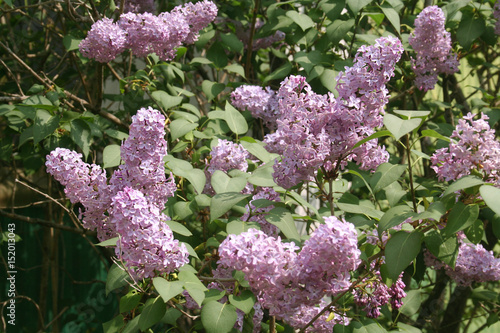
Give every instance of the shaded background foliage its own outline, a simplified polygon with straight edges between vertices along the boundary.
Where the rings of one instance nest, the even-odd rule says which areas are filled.
[[[211,118],[208,111],[224,109],[230,92],[242,83],[267,85],[276,90],[287,75],[304,75],[316,93],[335,91],[335,76],[350,64],[357,49],[363,44],[372,44],[378,36],[390,33],[402,39],[406,51],[389,88],[392,94],[387,110],[430,110],[426,123],[408,135],[419,139],[418,148],[427,155],[448,143],[423,135],[423,130],[432,130],[449,138],[458,118],[470,111],[488,113],[492,128],[499,129],[498,93],[500,88],[497,39],[491,14],[493,2],[460,0],[438,3],[447,15],[446,27],[450,31],[461,62],[459,74],[442,76],[436,89],[425,94],[414,87],[408,40],[416,16],[430,1],[305,1],[218,1],[219,19],[203,31],[193,47],[180,47],[176,60],[166,63],[153,56],[138,60],[126,52],[109,64],[100,64],[81,56],[78,46],[93,22],[103,16],[117,18],[116,3],[112,1],[41,1],[33,4],[22,1],[2,0],[0,4],[0,103],[0,158],[2,178],[1,229],[14,220],[21,240],[16,244],[17,290],[19,297],[16,319],[23,331],[101,331],[102,324],[119,314],[118,292],[106,295],[105,284],[107,272],[111,266],[112,251],[92,245],[98,243],[93,232],[84,232],[71,214],[41,193],[57,199],[68,210],[79,211],[63,198],[62,187],[44,174],[45,156],[57,146],[82,151],[88,162],[94,161],[110,169],[119,163],[117,146],[127,135],[130,119],[140,107],[151,105],[167,113],[172,123],[169,136],[169,154],[201,168],[216,136],[237,139],[223,119]],[[498,284],[491,284],[485,292],[454,288],[445,274],[439,273],[427,287],[422,287],[422,304],[415,300],[400,315],[400,320],[430,332],[460,329],[481,329],[498,321]],[[181,186],[184,204],[174,198],[167,205],[171,216],[185,221],[194,235],[189,238],[192,244],[201,244],[218,228],[208,222],[206,208],[197,206],[187,180]],[[424,158],[415,164],[416,197],[432,197],[443,191],[443,185],[436,182],[428,161]],[[351,166],[363,177],[348,173],[343,178],[352,183],[349,193],[343,195],[339,202],[373,206],[364,181],[372,176]],[[239,23],[248,32],[258,18],[264,25],[255,31],[254,40],[282,31],[286,38],[269,48],[253,50],[238,39]],[[492,211],[484,208],[479,219],[486,222],[486,240],[492,249],[500,234],[500,223]],[[408,163],[408,152],[391,137],[380,140],[391,150],[391,163]],[[415,266],[407,269],[405,281],[420,285],[428,281],[420,253]],[[389,191],[402,194],[397,200],[412,201],[406,173]],[[261,140],[267,130],[248,111],[244,111],[252,136]],[[178,2],[157,1],[157,12],[171,10]],[[349,219],[361,225],[365,221],[358,212],[345,210]],[[377,200],[389,199],[385,190],[377,192]],[[2,268],[1,283],[7,279]],[[191,322],[186,321],[180,327],[188,327]],[[385,312],[386,321],[393,316]],[[202,226],[193,222],[202,219]]]

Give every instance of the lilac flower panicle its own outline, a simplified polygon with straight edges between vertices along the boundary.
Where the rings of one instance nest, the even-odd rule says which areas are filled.
[[[115,252],[118,258],[124,261],[129,270],[138,278],[148,278],[163,274],[167,274],[179,268],[188,262],[188,252],[184,244],[180,244],[173,237],[172,231],[164,222],[168,219],[157,206],[147,201],[143,193],[127,186],[113,197],[110,209],[110,219],[114,221],[116,230],[121,236],[116,247]]]
[[[104,63],[114,60],[118,54],[122,53],[127,48],[127,32],[118,25],[108,18],[103,18],[92,25],[91,29],[88,33],[87,37],[79,44],[79,49],[83,56],[90,58],[94,58],[97,61]]]
[[[105,18],[94,23],[86,38],[80,43],[80,50],[87,58],[94,58],[100,62],[109,62],[126,49],[130,49],[135,56],[144,57],[153,52],[162,60],[172,60],[176,55],[176,48],[184,43],[191,44],[198,39],[198,32],[214,20],[217,14],[217,7],[213,2],[206,0],[196,3],[188,3],[176,7],[170,12],[164,12],[157,16],[151,13],[151,0],[142,1],[134,0],[126,3],[126,9],[119,19],[117,23],[113,23],[111,19]]]
[[[470,113],[458,121],[457,125],[451,136],[452,140],[448,147],[438,149],[431,157],[432,168],[438,176],[439,180],[452,181],[470,174],[474,169],[482,174],[485,180],[500,186],[500,143],[496,140],[494,130],[491,129],[487,121],[488,117],[483,113],[479,119],[474,120],[474,115]]]
[[[403,51],[402,43],[394,37],[378,38],[374,45],[361,47],[356,55],[353,67],[347,69],[338,75],[338,98],[332,94],[320,95],[313,92],[305,77],[291,76],[285,79],[277,93],[278,103],[277,127],[276,132],[266,136],[264,141],[268,150],[281,155],[281,160],[275,162],[273,175],[277,184],[287,189],[301,182],[310,180],[321,166],[327,171],[339,171],[346,167],[348,162],[352,160],[359,164],[363,170],[374,170],[379,164],[387,162],[389,155],[384,148],[378,146],[376,139],[365,143],[355,149],[351,149],[360,141],[375,132],[375,128],[383,125],[384,106],[388,101],[388,92],[385,85],[394,74],[394,67],[399,60]]]
[[[496,281],[500,281],[500,259],[495,257],[492,251],[488,251],[480,244],[467,243],[459,239],[459,249],[455,264],[455,269],[440,261],[428,251],[424,253],[425,264],[429,267],[432,267],[437,270],[444,268],[447,275],[459,285],[464,286],[469,286],[475,282],[482,283],[480,282]]]
[[[261,118],[267,127],[272,130],[276,129],[276,122],[278,114],[278,102],[276,92],[269,87],[263,88],[259,86],[247,85],[242,85],[234,90],[231,94],[231,103],[238,109],[242,111],[249,110],[254,118]]]
[[[409,38],[409,42],[417,54],[416,60],[413,60],[413,68],[416,75],[415,84],[420,90],[427,91],[433,89],[438,80],[437,76],[441,73],[450,74],[457,72],[459,63],[456,54],[451,52],[451,40],[450,33],[445,30],[445,19],[443,11],[438,6],[428,6],[417,17],[415,21],[415,31]]]
[[[147,12],[152,13],[156,10],[156,6],[154,0],[126,0],[124,5],[124,9],[123,12],[126,13],[130,12],[139,13],[143,13]]]
[[[80,203],[84,206],[83,219],[83,223],[84,227],[94,231],[96,228],[100,237],[110,237],[114,236],[114,231],[107,226],[104,221],[106,220],[105,212],[111,202],[110,198],[111,190],[107,184],[106,173],[102,168],[94,164],[91,165],[82,161],[82,155],[68,149],[62,148],[57,148],[46,157],[46,170],[58,181],[65,187],[64,192],[72,203]]]

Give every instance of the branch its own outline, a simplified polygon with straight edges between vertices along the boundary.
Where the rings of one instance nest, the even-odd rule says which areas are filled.
[[[64,225],[57,224],[53,222],[42,219],[37,218],[33,218],[26,216],[21,215],[12,213],[9,213],[5,211],[0,209],[0,215],[14,220],[17,220],[32,224],[37,224],[42,226],[51,228],[58,229],[82,235],[97,236],[97,232],[86,229],[78,229]]]

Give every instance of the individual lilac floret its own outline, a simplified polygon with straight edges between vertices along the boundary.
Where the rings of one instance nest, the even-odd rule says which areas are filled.
[[[251,221],[258,222],[262,231],[269,236],[277,237],[280,231],[278,227],[270,223],[266,220],[267,213],[274,208],[274,205],[268,205],[270,206],[256,208],[252,202],[259,199],[264,199],[277,202],[281,201],[278,193],[273,189],[269,187],[263,187],[253,196],[251,202],[246,206],[247,212],[240,218],[244,221]]]
[[[100,238],[104,237],[108,234],[114,235],[113,231],[105,225],[104,221],[106,218],[105,213],[111,201],[111,190],[107,184],[106,173],[101,167],[94,164],[91,165],[82,161],[82,155],[76,152],[63,148],[57,148],[47,156],[46,164],[47,172],[50,174],[65,187],[64,191],[72,203],[80,203],[84,206],[83,217],[83,224],[85,228],[92,230],[97,229]]]
[[[188,252],[185,246],[174,239],[172,232],[165,222],[168,218],[157,206],[147,201],[143,193],[127,186],[113,197],[109,211],[110,219],[115,225],[115,229],[120,236],[115,251],[118,258],[124,261],[127,268],[139,279],[152,277],[162,274],[167,274],[179,268],[188,262]]]
[[[484,180],[488,181],[500,186],[500,178],[499,174],[500,166],[500,143],[496,140],[494,130],[491,129],[487,121],[488,117],[482,113],[481,118],[474,120],[474,115],[470,113],[462,119],[461,118],[451,136],[452,140],[448,147],[438,149],[431,157],[432,168],[437,173],[439,180],[451,181],[456,180],[464,176],[471,174],[471,172],[476,171],[483,175]]]
[[[366,170],[374,170],[378,165],[387,161],[389,156],[385,149],[378,146],[376,139],[369,141],[354,149],[356,143],[374,133],[376,128],[383,125],[383,109],[388,100],[388,92],[385,85],[394,74],[394,68],[403,51],[402,43],[394,37],[378,38],[374,45],[361,47],[356,55],[354,65],[338,76],[338,98],[332,94],[320,95],[313,92],[305,77],[297,76],[290,76],[283,81],[277,94],[278,104],[277,131],[265,137],[266,147],[269,151],[282,155],[281,160],[275,163],[273,176],[278,185],[289,188],[303,181],[310,181],[321,166],[330,178],[335,178],[347,165],[348,161],[353,160]]]
[[[103,18],[92,25],[91,29],[88,33],[87,37],[79,44],[79,49],[83,56],[90,58],[94,58],[97,61],[104,63],[114,60],[116,56],[124,51],[127,46],[127,32],[118,25],[114,23],[112,19],[107,18]]]
[[[124,13],[132,12],[137,13],[143,13],[147,12],[152,13],[156,10],[156,6],[154,0],[126,0],[124,6],[123,14]]]
[[[165,139],[165,117],[158,111],[150,107],[148,108],[141,108],[132,118],[132,123],[130,127],[129,136],[122,144],[121,149],[121,157],[124,163],[120,165],[111,178],[110,183],[114,189],[115,193],[126,186],[139,190],[147,196],[148,201],[153,203],[158,207],[163,207],[170,196],[171,198],[176,190],[176,186],[172,174],[168,181],[166,178],[163,158],[167,155],[167,143]]]
[[[451,40],[450,33],[445,30],[445,17],[443,12],[438,6],[428,6],[417,17],[415,21],[415,28],[414,32],[409,38],[409,42],[417,54],[416,60],[413,60],[413,68],[416,74],[415,84],[420,90],[427,91],[433,89],[438,80],[437,76],[441,73],[450,74],[457,72],[459,63],[456,54],[451,52]]]
[[[254,118],[261,118],[266,126],[271,130],[276,129],[276,120],[279,112],[278,109],[278,102],[276,92],[269,87],[263,88],[259,86],[247,85],[242,85],[234,90],[231,94],[231,103],[237,108],[242,111],[249,110]]]
[[[495,257],[492,251],[488,251],[480,244],[465,243],[464,241],[459,240],[460,245],[454,269],[440,261],[433,255],[429,252],[425,252],[425,262],[427,266],[432,267],[437,270],[443,268],[444,268],[447,275],[459,285],[464,286],[469,286],[474,282],[500,281],[500,259]]]

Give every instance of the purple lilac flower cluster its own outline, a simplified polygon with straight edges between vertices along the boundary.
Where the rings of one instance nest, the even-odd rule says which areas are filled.
[[[263,88],[259,86],[247,85],[242,85],[234,90],[231,94],[231,103],[237,108],[242,111],[249,110],[254,118],[261,118],[263,121],[265,126],[271,130],[276,129],[276,120],[279,112],[278,107],[278,100],[275,92],[269,87]]]
[[[161,213],[167,199],[175,194],[176,186],[172,176],[167,181],[162,159],[167,155],[164,125],[165,119],[160,112],[151,108],[142,108],[133,116],[129,136],[123,143],[121,149],[121,156],[124,162],[112,176],[107,185],[105,171],[97,165],[90,165],[82,161],[82,155],[66,149],[57,148],[47,156],[46,168],[49,173],[65,187],[65,191],[72,203],[80,203],[84,206],[83,217],[84,226],[92,230],[97,229],[99,239],[103,241],[116,236],[120,236],[116,249],[116,254],[119,259],[124,261],[129,270],[138,278],[151,277],[159,273],[167,273],[187,263],[188,255],[186,247],[175,240],[169,227],[164,223],[168,218]]]
[[[89,58],[94,58],[100,62],[108,62],[128,48],[137,56],[142,57],[154,52],[162,60],[172,60],[176,54],[176,48],[183,43],[194,43],[197,39],[198,32],[214,20],[217,14],[217,6],[209,0],[204,0],[195,4],[191,3],[176,7],[170,12],[164,12],[157,16],[148,12],[141,13],[127,12],[121,15],[119,20],[115,24],[111,19],[105,18],[93,24],[87,36],[79,45],[80,53]]]
[[[415,28],[414,32],[409,38],[409,42],[417,54],[416,60],[413,60],[413,69],[416,74],[415,84],[420,90],[427,91],[433,89],[438,79],[437,75],[441,73],[450,74],[457,72],[459,63],[456,54],[451,52],[451,40],[450,33],[445,30],[445,17],[443,12],[438,6],[428,6],[417,17],[415,21]]]
[[[495,25],[495,33],[498,35],[500,35],[500,2],[497,1],[494,6],[493,11],[493,16],[495,19],[496,20]]]
[[[272,201],[277,202],[281,201],[278,193],[273,189],[269,187],[261,187],[255,195],[253,195],[252,199],[246,207],[247,211],[241,218],[244,221],[249,221],[258,222],[262,231],[269,236],[277,237],[280,231],[278,227],[266,221],[266,213],[273,209],[275,205],[268,205],[270,206],[256,208],[252,203],[254,200],[263,199]]]
[[[248,168],[248,164],[247,160],[250,156],[247,150],[241,145],[224,139],[219,139],[217,146],[213,147],[210,153],[210,159],[207,164],[205,172],[207,179],[204,191],[210,194],[215,194],[210,183],[212,175],[217,169],[226,173],[229,171],[234,169],[246,172]],[[247,187],[244,191],[246,193],[250,193],[251,189]]]
[[[277,124],[276,132],[265,136],[266,149],[282,155],[282,160],[275,163],[273,176],[278,185],[288,188],[311,178],[320,167],[335,173],[344,168],[350,160],[356,161],[362,169],[373,170],[380,164],[387,161],[389,156],[385,149],[377,145],[377,140],[371,140],[353,150],[353,146],[362,139],[374,133],[375,128],[383,125],[383,107],[388,101],[388,92],[385,85],[394,74],[394,68],[403,51],[402,43],[394,37],[378,38],[373,46],[362,46],[356,55],[353,67],[339,74],[337,89],[340,95],[336,98],[333,94],[321,95],[314,93],[304,77],[298,76],[290,76],[283,81],[277,94],[279,114],[276,120]]]
[[[389,287],[382,281],[379,270],[377,270],[371,279],[366,279],[361,282],[362,288],[360,287],[356,288],[353,293],[355,303],[362,308],[366,313],[368,318],[376,318],[381,315],[380,308],[390,301],[393,309],[399,309],[402,305],[402,299],[407,296],[404,290],[406,286],[402,279],[403,273],[399,276],[398,280]]]
[[[474,170],[482,174],[484,179],[500,186],[500,143],[495,138],[495,132],[490,127],[487,121],[488,117],[482,113],[481,118],[474,120],[474,114],[470,113],[460,119],[451,136],[452,140],[448,147],[438,149],[431,157],[432,168],[437,173],[439,180],[449,181],[458,179],[469,174]]]
[[[297,254],[298,247],[293,243],[283,243],[279,237],[272,237],[259,230],[252,229],[239,235],[230,235],[219,247],[219,260],[218,264],[244,272],[247,280],[262,306],[269,310],[270,314],[289,322],[304,320],[305,313],[317,312],[316,307],[324,296],[337,294],[347,289],[351,271],[355,270],[360,262],[360,252],[357,246],[357,234],[353,225],[333,216],[325,218],[325,224],[316,229],[305,243],[303,249]],[[335,322],[345,322],[346,318],[339,316]]]
[[[444,268],[447,275],[459,285],[464,286],[469,286],[474,282],[500,281],[500,259],[495,257],[492,251],[488,251],[480,244],[467,243],[459,239],[460,245],[454,269],[440,261],[433,255],[430,252],[426,251],[424,257],[426,265],[437,270]]]

